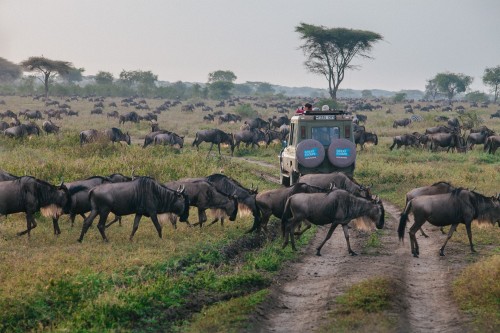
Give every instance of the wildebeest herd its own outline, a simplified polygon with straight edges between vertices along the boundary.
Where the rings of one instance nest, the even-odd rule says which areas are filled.
[[[280,219],[284,241],[283,248],[290,240],[295,250],[294,235],[300,235],[312,225],[330,225],[327,236],[317,249],[317,256],[338,225],[343,228],[349,254],[356,255],[350,246],[348,226],[352,219],[363,218],[373,222],[378,229],[384,228],[385,209],[381,200],[373,196],[369,187],[360,184],[350,177],[340,172],[328,174],[311,174],[302,176],[294,186],[258,193],[258,189],[248,189],[237,181],[222,174],[214,174],[206,177],[182,179],[163,183],[147,176],[129,177],[118,174],[91,177],[56,186],[30,176],[19,177],[0,170],[0,216],[23,212],[26,214],[27,227],[17,235],[29,234],[37,225],[34,214],[39,211],[45,216],[52,218],[54,234],[60,234],[59,219],[63,214],[69,214],[72,225],[76,215],[81,215],[84,219],[79,241],[80,243],[96,217],[100,217],[97,227],[104,241],[108,241],[105,230],[122,216],[135,214],[130,240],[137,231],[141,217],[145,216],[151,219],[161,239],[162,235],[161,220],[167,217],[176,229],[177,217],[188,224],[189,208],[196,207],[198,211],[198,221],[195,225],[202,227],[207,220],[206,209],[214,210],[216,214],[212,224],[227,217],[232,221],[236,220],[238,209],[243,208],[252,213],[254,219],[252,228],[248,232],[266,230],[271,214]],[[473,220],[500,225],[500,194],[492,197],[486,197],[472,190],[454,187],[443,181],[428,186],[415,189],[406,194],[406,206],[402,214],[398,230],[399,239],[403,239],[409,214],[413,213],[416,221],[410,229],[411,251],[416,258],[420,254],[415,234],[426,221],[437,226],[452,225],[447,238],[439,254],[444,256],[444,248],[459,224],[465,224],[470,244],[471,251],[475,251],[472,243],[471,224]],[[106,224],[110,212],[115,215],[115,220]],[[302,224],[307,224],[303,231],[299,231]]]

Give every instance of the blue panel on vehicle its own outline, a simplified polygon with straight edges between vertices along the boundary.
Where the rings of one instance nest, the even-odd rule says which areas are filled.
[[[313,149],[304,150],[304,158],[307,159],[319,157],[319,149],[317,148],[311,148]]]
[[[338,158],[347,158],[351,155],[350,150],[349,148],[337,148],[335,151],[335,156]]]

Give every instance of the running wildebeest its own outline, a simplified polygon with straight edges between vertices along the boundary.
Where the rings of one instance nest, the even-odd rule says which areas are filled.
[[[358,197],[344,190],[338,189],[325,194],[323,193],[301,193],[290,196],[286,203],[282,218],[282,229],[284,240],[283,248],[287,247],[290,238],[293,250],[296,250],[294,238],[293,234],[296,227],[304,220],[316,225],[321,225],[332,224],[325,239],[317,249],[316,255],[320,256],[321,249],[331,236],[338,225],[342,225],[347,244],[349,254],[353,255],[357,255],[350,247],[348,228],[348,223],[352,220],[361,217],[368,217],[373,222],[375,222],[378,229],[382,229],[384,225],[384,207],[380,200],[371,200]]]
[[[60,230],[57,219],[69,205],[71,201],[71,193],[64,184],[56,186],[30,176],[24,176],[14,180],[0,182],[0,215],[5,215],[22,212],[26,213],[27,229],[18,233],[18,237],[27,233],[30,237],[30,231],[37,226],[34,216],[36,212],[41,211],[42,215],[53,218],[54,235],[60,234]]]
[[[226,133],[219,129],[212,129],[208,130],[203,130],[196,133],[195,139],[192,144],[192,146],[196,146],[198,151],[199,145],[203,142],[211,142],[210,148],[208,153],[209,155],[215,143],[218,147],[219,156],[221,154],[220,149],[220,144],[225,143],[230,145],[231,155],[233,155],[235,145],[232,133]]]
[[[411,250],[414,257],[419,257],[419,247],[415,235],[416,231],[419,230],[426,221],[436,226],[442,226],[451,225],[446,241],[440,249],[440,255],[444,257],[444,248],[456,229],[459,223],[465,224],[469,240],[471,251],[475,252],[472,241],[471,224],[474,219],[480,222],[498,223],[500,228],[500,196],[488,198],[478,193],[460,188],[458,188],[449,193],[426,196],[420,196],[415,198],[408,202],[401,216],[398,230],[399,240],[403,240],[409,213],[413,213],[415,222],[409,230]]]
[[[229,221],[234,221],[236,218],[238,210],[238,202],[236,196],[228,196],[223,193],[219,192],[215,186],[207,181],[203,180],[182,180],[167,182],[164,185],[172,189],[182,187],[189,198],[189,202],[190,206],[198,207],[198,221],[195,225],[202,227],[203,223],[207,221],[206,209],[210,209],[214,211],[220,210],[220,216],[211,222],[209,225],[216,223],[220,218],[222,226],[224,221],[224,216],[229,216]]]
[[[90,190],[89,195],[92,209],[90,215],[85,219],[80,237],[77,241],[81,242],[85,234],[90,227],[94,219],[99,215],[98,229],[104,241],[108,241],[105,232],[106,227],[105,223],[108,215],[111,212],[118,216],[122,216],[131,214],[135,214],[133,229],[129,239],[132,240],[135,233],[137,231],[140,220],[143,215],[151,218],[160,238],[162,238],[162,228],[158,220],[158,215],[162,215],[168,213],[173,213],[180,216],[180,222],[186,222],[189,215],[189,200],[187,195],[183,194],[183,189],[180,188],[176,191],[168,188],[149,177],[139,177],[131,181],[123,183],[104,184]]]

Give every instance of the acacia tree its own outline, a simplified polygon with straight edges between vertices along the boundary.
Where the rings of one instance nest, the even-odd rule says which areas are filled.
[[[313,73],[323,75],[328,82],[328,90],[331,98],[336,101],[336,95],[340,85],[344,78],[346,69],[356,69],[358,66],[351,64],[354,57],[370,58],[369,53],[374,43],[383,39],[382,35],[369,31],[357,30],[342,28],[327,28],[323,26],[317,26],[304,23],[300,23],[295,29],[299,34],[304,43],[300,47],[307,58],[304,63],[306,68]]]
[[[108,85],[113,83],[114,77],[112,73],[103,71],[99,71],[94,78],[97,84],[104,85]]]
[[[491,87],[494,94],[494,102],[496,103],[499,95],[500,77],[500,66],[498,66],[494,68],[486,68],[482,79],[484,84]]]
[[[22,61],[20,65],[27,70],[31,72],[34,71],[39,73],[43,75],[43,78],[38,78],[44,83],[45,91],[45,96],[48,97],[49,87],[49,79],[54,77],[57,75],[62,75],[66,74],[75,69],[71,63],[65,61],[53,60],[42,57],[31,57],[26,60]]]
[[[462,74],[458,74],[446,72],[447,73],[438,73],[433,80],[435,81],[438,92],[442,93],[447,96],[448,100],[450,103],[454,96],[459,93],[465,92],[472,82],[473,78],[469,76]]]

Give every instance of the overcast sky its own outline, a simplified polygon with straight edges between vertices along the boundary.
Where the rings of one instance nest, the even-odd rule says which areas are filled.
[[[382,35],[384,40],[374,45],[371,60],[354,59],[354,63],[361,65],[360,70],[347,72],[340,89],[383,89],[397,91],[404,89],[424,90],[426,81],[441,72],[462,73],[473,77],[472,90],[487,91],[481,80],[485,68],[500,66],[500,0],[307,0],[22,0],[0,0],[0,56],[16,64],[32,56],[42,56],[55,60],[71,61],[75,67],[85,68],[84,75],[93,75],[102,70],[110,72],[117,77],[122,70],[150,70],[162,80],[169,81],[207,82],[208,73],[218,70],[232,70],[237,76],[236,82],[259,81],[288,86],[326,88],[327,84],[325,77],[308,73],[303,64],[305,58],[299,47],[301,43],[295,28],[301,22],[333,28],[340,27],[373,31]]]

